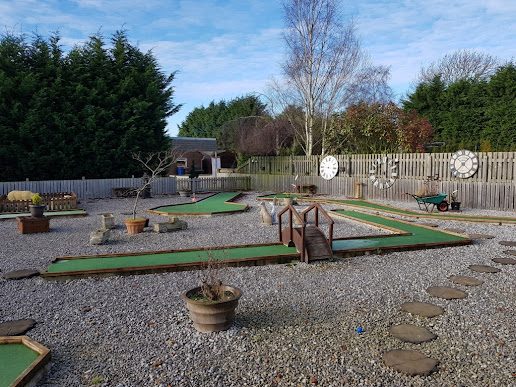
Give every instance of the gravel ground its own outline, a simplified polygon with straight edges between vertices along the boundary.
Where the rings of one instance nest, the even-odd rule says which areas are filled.
[[[467,246],[366,256],[308,265],[302,263],[256,267],[228,268],[225,273],[226,282],[243,290],[235,323],[229,331],[213,334],[201,334],[194,331],[180,293],[198,284],[198,273],[194,271],[163,274],[56,281],[46,281],[39,277],[16,281],[0,279],[0,321],[33,318],[38,324],[26,334],[50,349],[53,357],[51,371],[39,386],[297,386],[314,385],[327,386],[358,385],[385,386],[516,386],[516,334],[514,312],[516,308],[516,266],[494,264],[490,259],[504,256],[500,240],[516,240],[514,226],[420,219],[416,221],[438,223],[440,228],[462,228],[468,233],[492,234],[496,238],[477,240]],[[132,203],[126,199],[86,200],[80,204],[90,215],[84,218],[51,219],[51,233],[21,235],[14,221],[0,221],[0,269],[3,273],[24,268],[46,270],[52,258],[59,256],[141,251],[269,242],[277,241],[277,227],[261,225],[255,193],[247,193],[237,201],[251,205],[246,213],[209,217],[186,217],[188,230],[158,235],[149,230],[136,236],[128,236],[122,223]],[[417,350],[440,361],[439,370],[426,377],[409,377],[385,366],[381,358],[386,351],[397,348]],[[427,328],[439,336],[434,341],[417,345],[402,342],[388,334],[389,326],[408,322]],[[101,226],[101,213],[113,212],[117,226],[108,245],[89,246],[89,233]],[[432,318],[422,318],[402,312],[399,305],[407,301],[431,302],[444,308],[445,314]],[[379,234],[378,229],[336,218],[335,237]],[[468,293],[467,299],[450,301],[432,298],[425,292],[428,286],[458,287]],[[482,286],[470,288],[452,284],[446,278],[451,275],[469,275],[486,281]],[[163,196],[140,201],[142,209],[186,201],[176,196]],[[473,273],[467,267],[471,264],[486,264],[501,268],[502,272],[494,274]],[[515,215],[491,211],[466,210],[463,214]],[[416,210],[416,203],[385,203]],[[159,221],[162,216],[150,214],[151,223]]]

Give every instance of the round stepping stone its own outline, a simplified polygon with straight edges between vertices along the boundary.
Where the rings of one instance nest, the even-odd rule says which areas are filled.
[[[483,265],[471,265],[468,267],[472,270],[476,272],[487,273],[496,273],[501,271],[502,270],[491,266]]]
[[[36,321],[31,319],[24,319],[20,320],[16,320],[0,323],[0,336],[14,336],[21,335],[33,327],[36,323]]]
[[[503,251],[505,254],[512,255],[516,255],[516,250],[507,250]]]
[[[400,325],[395,325],[390,328],[389,333],[393,336],[403,341],[417,344],[434,340],[437,336],[424,327],[419,327],[414,325],[408,324],[398,324]]]
[[[494,237],[494,236],[486,234],[470,234],[468,235],[470,239],[493,239]]]
[[[512,265],[516,264],[516,259],[508,258],[496,258],[492,259],[493,262],[505,265]]]
[[[447,231],[460,234],[464,234],[465,232],[465,230],[457,228],[447,228],[443,230]]]
[[[436,367],[439,362],[436,360],[428,357],[419,351],[395,349],[388,352],[383,355],[383,360],[386,366],[392,367],[399,372],[401,372],[411,376],[418,375],[425,376],[436,370]]]
[[[464,292],[460,290],[454,288],[441,286],[436,286],[438,287],[431,287],[427,288],[427,291],[431,296],[450,300],[453,299],[462,299],[467,297],[467,293]]]
[[[23,270],[19,270],[6,273],[3,276],[4,279],[18,280],[19,279],[29,278],[35,276],[39,276],[40,272],[35,270],[29,269],[21,269]]]
[[[516,246],[516,241],[499,241],[499,244],[505,246],[509,246],[513,247]]]
[[[408,302],[401,305],[401,310],[413,314],[419,315],[425,317],[434,317],[442,314],[444,310],[440,307],[429,303],[419,302]]]
[[[447,278],[451,281],[457,284],[468,286],[477,286],[481,285],[485,282],[483,281],[473,277],[465,276],[459,276],[453,275]]]

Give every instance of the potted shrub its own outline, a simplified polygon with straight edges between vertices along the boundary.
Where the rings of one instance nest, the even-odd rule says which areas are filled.
[[[43,199],[42,198],[39,194],[40,193],[37,193],[32,196],[32,203],[34,204],[29,204],[29,209],[32,217],[43,217],[43,214],[46,206],[42,204]]]
[[[208,260],[202,263],[204,267],[201,276],[200,286],[182,293],[182,297],[190,313],[190,317],[196,330],[203,333],[217,332],[229,329],[233,323],[238,302],[242,294],[241,290],[235,287],[224,285],[218,277],[218,273],[220,266],[220,260],[216,259],[212,251],[207,251]]]
[[[457,190],[456,190],[452,192],[451,197],[451,210],[454,211],[460,211],[460,206],[461,202],[458,201],[456,196]]]
[[[137,206],[140,198],[144,192],[148,192],[150,195],[150,189],[151,185],[163,172],[169,168],[171,164],[177,159],[177,153],[174,149],[170,151],[162,152],[154,152],[143,155],[140,153],[136,153],[132,155],[133,159],[137,160],[145,167],[146,173],[142,179],[142,183],[141,187],[135,189],[135,198],[132,210],[132,217],[125,220],[128,234],[133,235],[143,232],[145,226],[148,225],[148,219],[140,217],[136,217]]]

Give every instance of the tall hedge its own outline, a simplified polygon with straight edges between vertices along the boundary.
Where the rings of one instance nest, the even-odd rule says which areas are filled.
[[[173,89],[171,85],[176,73],[165,75],[151,52],[142,53],[137,47],[130,44],[125,31],[118,31],[111,38],[108,47],[101,35],[93,35],[84,44],[75,46],[69,53],[64,53],[60,44],[60,35],[54,34],[48,40],[36,34],[30,41],[23,35],[4,34],[0,40],[0,181],[10,181],[28,178],[32,180],[119,177],[142,174],[141,167],[132,159],[131,154],[138,151],[149,152],[168,149],[169,142],[166,132],[166,118],[179,110],[180,106],[173,103]]]

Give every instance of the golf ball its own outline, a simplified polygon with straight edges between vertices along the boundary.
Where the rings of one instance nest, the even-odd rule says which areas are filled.
[[[355,330],[359,333],[362,333],[362,329],[363,328],[359,327]]]

